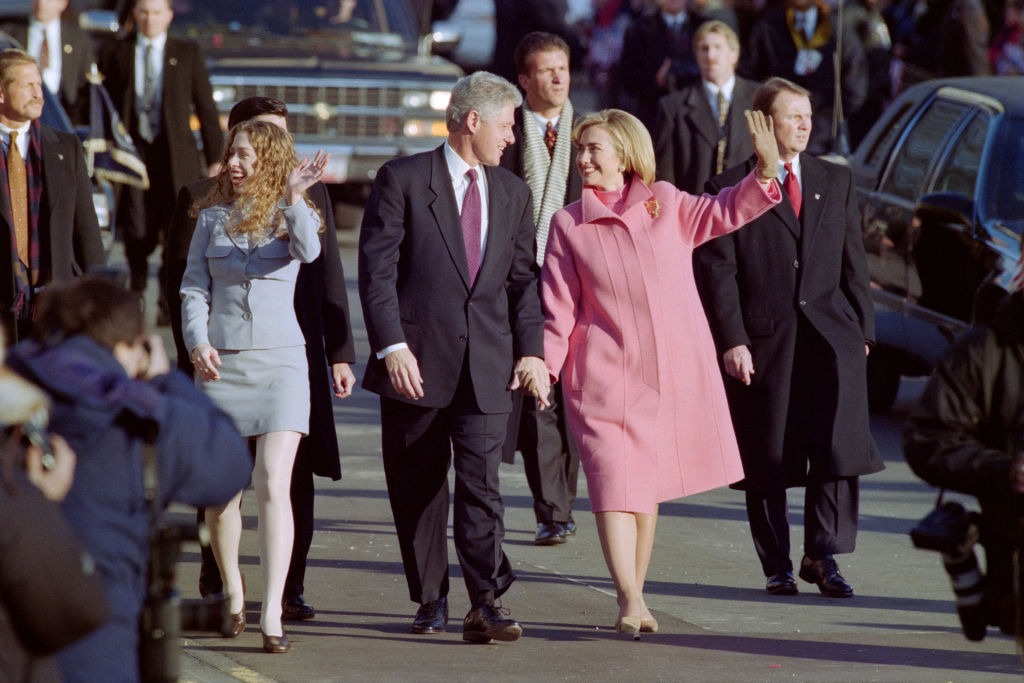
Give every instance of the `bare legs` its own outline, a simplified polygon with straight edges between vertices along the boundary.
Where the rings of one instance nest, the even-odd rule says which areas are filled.
[[[268,433],[257,437],[253,483],[258,505],[260,554],[263,577],[263,601],[260,618],[261,629],[269,636],[280,636],[284,633],[281,622],[283,592],[288,570],[294,537],[294,526],[290,501],[291,474],[300,437],[298,432],[281,431]],[[225,584],[225,590],[231,595],[231,613],[240,612],[243,603],[241,577],[238,566],[238,553],[241,531],[240,494],[224,507],[207,509],[207,523],[210,527],[213,550]]]
[[[597,528],[604,556],[616,589],[620,617],[634,617],[651,618],[650,613],[644,601],[642,593],[652,551],[657,515],[657,509],[653,515],[628,512],[596,512]]]

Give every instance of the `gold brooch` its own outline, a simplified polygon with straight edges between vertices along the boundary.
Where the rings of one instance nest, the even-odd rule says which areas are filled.
[[[659,213],[660,207],[659,202],[655,199],[649,200],[644,203],[645,208],[652,218],[656,219],[659,217]]]

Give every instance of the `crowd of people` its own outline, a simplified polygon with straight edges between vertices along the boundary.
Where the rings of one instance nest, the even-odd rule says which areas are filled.
[[[599,2],[591,46],[604,26],[621,26],[621,55],[604,75],[617,105],[583,115],[570,100],[572,63],[589,42],[555,24],[565,19],[523,2],[500,28],[520,32],[500,51],[505,75],[480,71],[456,82],[446,112],[447,140],[435,150],[389,161],[377,172],[360,229],[358,286],[370,349],[361,385],[380,397],[383,468],[410,598],[417,606],[410,632],[443,633],[449,618],[448,514],[454,500],[454,544],[469,600],[461,635],[466,642],[515,641],[524,628],[500,602],[516,578],[507,554],[498,468],[521,452],[534,504],[537,546],[559,546],[578,531],[573,509],[582,465],[596,530],[617,597],[615,630],[635,639],[660,628],[643,595],[660,503],[727,485],[744,491],[751,533],[768,595],[796,594],[786,491],[804,487],[805,526],[798,576],[829,598],[854,595],[834,556],[856,548],[860,477],[884,468],[867,423],[866,360],[874,343],[874,313],[851,172],[816,155],[833,148],[832,110],[877,113],[893,92],[897,61],[943,73],[888,38],[951,29],[946,14],[928,24],[932,3],[914,14],[917,29],[888,23],[902,5],[851,1],[845,23],[828,4],[794,0],[763,9],[672,0]],[[36,0],[24,50],[0,51],[0,174],[5,182],[2,320],[12,345],[1,373],[0,507],[70,539],[49,561],[67,577],[65,633],[40,633],[37,614],[3,593],[0,635],[16,644],[0,660],[12,680],[36,680],[57,668],[66,680],[136,680],[152,516],[172,501],[194,505],[212,533],[198,581],[201,595],[226,594],[232,638],[246,629],[246,580],[239,567],[242,491],[251,483],[258,503],[261,588],[259,627],[268,654],[291,650],[283,622],[316,618],[302,586],[313,530],[313,476],[341,477],[331,401],[355,389],[353,337],[330,200],[320,180],[328,158],[299,159],[288,133],[285,103],[266,97],[245,98],[232,109],[223,147],[202,56],[194,44],[167,36],[174,12],[170,0],[134,0],[134,31],[103,48],[98,63],[150,173],[151,188],[124,191],[118,213],[127,228],[128,288],[92,271],[104,263],[79,143],[39,123],[43,87],[59,92],[74,112],[79,90],[53,79],[64,38],[52,32],[68,2]],[[958,379],[930,390],[907,438],[910,462],[936,483],[988,492],[1003,509],[1022,486],[1019,433],[1003,431],[984,441],[985,475],[964,484],[939,456],[952,440],[947,393],[989,391],[1016,396],[1015,385]],[[178,369],[173,369],[160,337],[145,331],[139,301],[148,278],[146,261],[163,239],[161,286],[175,341]],[[1009,11],[992,59],[1012,62],[1013,20]],[[200,119],[206,167],[202,168],[188,120],[193,110]],[[3,536],[4,558],[33,539],[22,534]],[[27,570],[4,561],[4,576]]]

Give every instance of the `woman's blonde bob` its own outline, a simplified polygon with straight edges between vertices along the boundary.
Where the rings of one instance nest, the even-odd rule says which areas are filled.
[[[654,182],[656,166],[652,140],[647,128],[635,116],[618,109],[606,109],[589,114],[582,118],[573,131],[572,140],[574,145],[578,147],[583,133],[588,129],[595,126],[603,126],[611,139],[620,163],[620,169],[624,174],[626,182],[634,175],[648,185]]]

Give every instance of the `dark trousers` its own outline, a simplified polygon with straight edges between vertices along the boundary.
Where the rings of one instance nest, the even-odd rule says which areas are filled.
[[[292,471],[291,492],[291,502],[294,520],[295,534],[291,559],[283,596],[286,600],[302,595],[304,591],[304,579],[309,551],[314,533],[314,488],[311,456],[300,448]],[[201,549],[201,573],[204,585],[214,592],[221,592],[223,588],[222,579],[211,548],[204,545]],[[204,509],[199,509],[197,513],[197,522],[204,522]]]
[[[117,209],[117,223],[124,241],[125,256],[129,267],[131,288],[135,291],[145,291],[148,275],[147,260],[159,244],[173,213],[175,194],[169,161],[168,143],[162,131],[155,141],[149,144],[139,137],[135,138],[140,155],[145,163],[150,181],[150,189],[144,190],[123,186]]]
[[[471,603],[475,607],[492,601],[506,591],[515,577],[501,544],[504,537],[503,503],[499,490],[499,469],[508,413],[484,414],[477,407],[468,370],[464,368],[453,402],[445,408],[432,408],[381,397],[382,446],[384,471],[411,600],[422,604],[448,595],[449,575],[447,544],[447,526],[449,503],[448,469],[454,459],[455,477],[454,508],[454,543]]]
[[[851,477],[830,481],[809,481],[806,488],[804,504],[804,554],[814,561],[829,555],[854,552],[858,522],[859,478]],[[790,556],[790,540],[786,490],[776,491],[746,491],[746,505],[750,528],[757,553],[766,577],[793,570],[793,565]]]
[[[535,517],[538,523],[569,522],[575,502],[580,461],[578,449],[567,426],[560,383],[552,387],[549,397],[551,409],[539,410],[534,399],[519,393],[514,394],[514,404],[504,447],[503,460],[513,463],[515,449],[520,450],[523,456],[524,469],[534,502]]]

